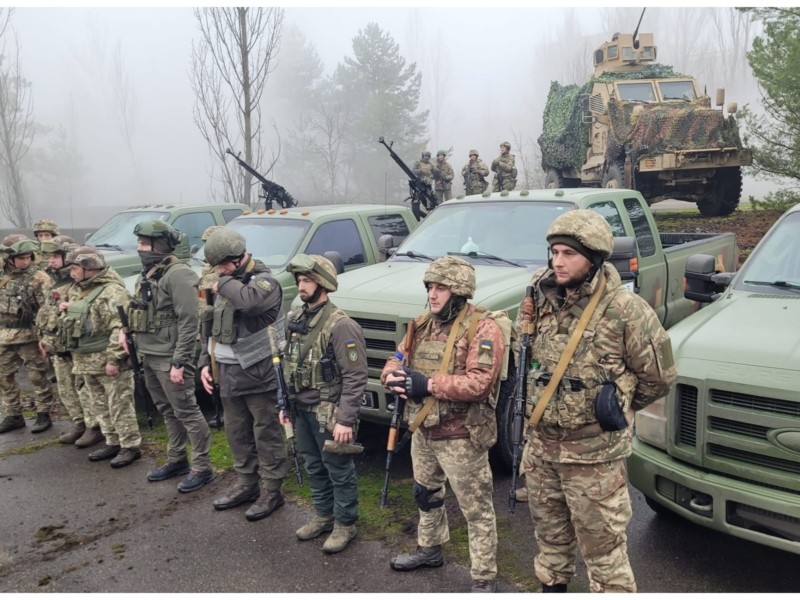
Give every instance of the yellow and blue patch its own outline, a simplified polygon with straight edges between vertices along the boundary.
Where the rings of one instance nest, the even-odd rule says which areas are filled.
[[[354,340],[346,341],[347,356],[349,361],[354,363],[358,361],[358,353],[357,346]]]

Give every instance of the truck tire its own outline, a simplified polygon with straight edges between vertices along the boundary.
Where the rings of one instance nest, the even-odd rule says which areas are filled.
[[[513,352],[509,356],[508,379],[501,383],[501,388],[496,409],[497,425],[498,430],[496,444],[489,450],[489,456],[492,467],[495,472],[510,474],[512,470],[513,456],[513,442],[512,438],[514,411],[514,394],[516,378],[516,368],[514,364],[514,357]]]
[[[610,166],[604,174],[602,182],[602,188],[612,188],[616,189],[625,187],[624,181],[624,168],[620,163],[615,163]]]
[[[547,172],[544,184],[545,189],[559,189],[579,187],[580,180],[572,178],[567,178],[563,176],[560,170],[553,168],[547,170]]]
[[[699,210],[703,216],[726,216],[731,214],[737,207],[740,201],[742,188],[742,176],[740,167],[719,168],[711,182],[710,189],[702,200],[697,203]]]

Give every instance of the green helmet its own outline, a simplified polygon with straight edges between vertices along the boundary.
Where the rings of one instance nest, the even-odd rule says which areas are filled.
[[[78,246],[74,239],[69,236],[63,235],[59,235],[49,240],[41,241],[40,245],[42,252],[48,254],[59,253],[66,256],[71,251],[79,247]]]
[[[440,156],[447,156],[447,154],[446,150],[442,149],[441,149],[437,151],[437,157]]]
[[[215,266],[227,261],[235,260],[242,256],[246,250],[246,240],[242,235],[235,231],[226,227],[223,227],[210,235],[204,247],[205,258],[210,265]]]
[[[462,258],[451,256],[442,256],[430,264],[426,270],[423,279],[424,284],[437,283],[447,286],[454,295],[461,296],[469,299],[473,297],[476,286],[476,278],[474,266]]]
[[[585,255],[581,248],[576,247],[575,242],[585,249],[598,255],[604,260],[608,259],[613,250],[613,236],[611,228],[606,219],[593,210],[583,209],[567,211],[554,220],[547,231],[546,238],[550,245],[561,243],[571,246]]]
[[[7,252],[9,257],[15,257],[30,254],[32,255],[39,251],[39,246],[37,242],[29,239],[24,239],[11,244]]]
[[[331,261],[323,256],[317,255],[297,254],[289,263],[287,270],[296,277],[299,275],[305,275],[309,277],[329,292],[334,292],[338,289],[337,272],[335,267]]]
[[[511,144],[507,141],[505,141],[500,144],[500,147],[505,147],[510,151],[511,148]]]
[[[65,265],[70,265],[74,264],[82,267],[85,269],[91,269],[98,270],[106,268],[106,262],[102,253],[93,247],[84,246],[78,247],[69,252],[65,260]]]
[[[34,223],[33,230],[34,236],[40,232],[50,232],[53,236],[57,236],[60,232],[60,228],[53,220],[47,219],[40,219]]]
[[[158,219],[153,219],[139,222],[134,229],[134,234],[138,237],[144,237],[154,239],[164,239],[169,247],[174,250],[176,246],[180,243],[181,237],[181,233],[166,222]]]

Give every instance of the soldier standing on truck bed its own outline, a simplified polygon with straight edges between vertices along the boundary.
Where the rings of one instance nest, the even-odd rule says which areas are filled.
[[[627,553],[626,527],[632,517],[624,458],[631,454],[631,421],[634,413],[665,394],[676,377],[669,338],[651,307],[639,296],[620,286],[620,275],[607,260],[613,249],[612,230],[604,218],[592,210],[572,210],[556,218],[546,234],[552,256],[550,266],[534,272],[531,282],[532,293],[520,305],[516,327],[530,331],[532,368],[528,374],[528,414],[536,407],[536,416],[528,424],[522,462],[539,551],[533,564],[543,592],[565,592],[574,573],[578,546],[586,563],[591,592],[636,592],[636,586]],[[574,354],[567,351],[576,343]]]
[[[467,164],[463,167],[461,172],[464,179],[465,195],[481,194],[489,187],[486,178],[489,174],[489,169],[483,161],[479,159],[479,155],[476,149],[469,150],[469,159]]]
[[[451,190],[454,173],[452,168],[446,159],[447,152],[442,149],[437,152],[437,161],[436,166],[437,170],[434,173],[435,190],[439,204],[451,199],[452,195]]]
[[[500,155],[492,162],[491,169],[495,174],[493,182],[493,192],[508,191],[514,190],[516,186],[517,171],[515,165],[515,157],[510,152],[511,146],[509,142],[505,141],[500,144]]]

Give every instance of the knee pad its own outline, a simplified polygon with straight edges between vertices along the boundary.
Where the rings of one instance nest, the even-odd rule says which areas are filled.
[[[414,481],[413,488],[413,494],[416,502],[420,510],[427,512],[432,509],[442,507],[444,502],[443,498],[431,502],[431,497],[440,491],[442,488],[437,488],[433,490],[427,489],[416,481]]]

